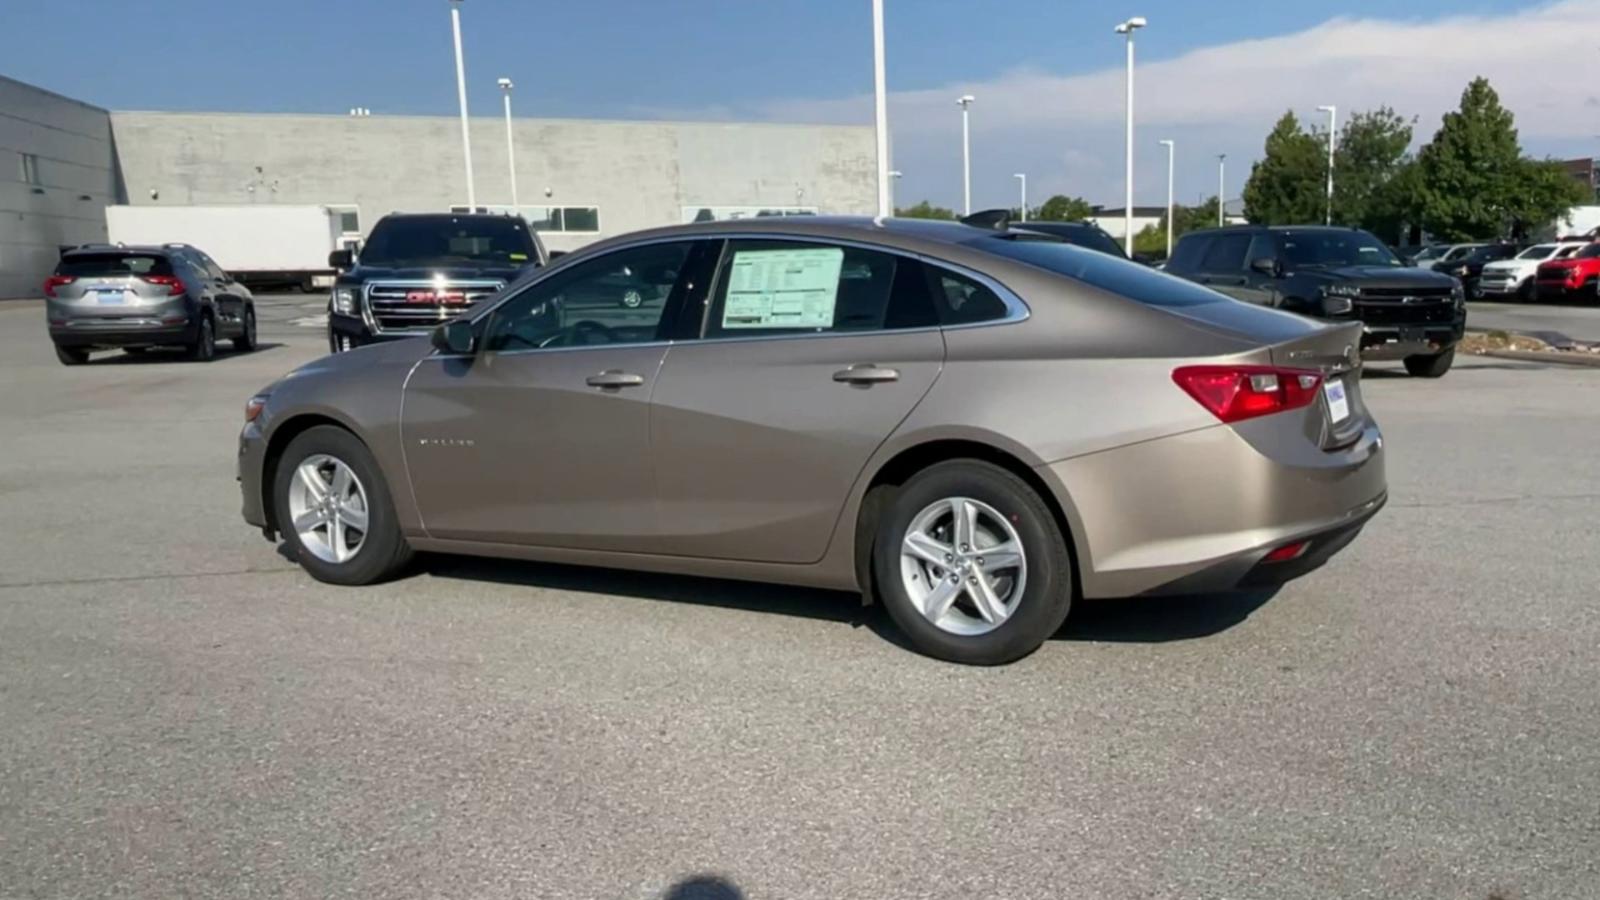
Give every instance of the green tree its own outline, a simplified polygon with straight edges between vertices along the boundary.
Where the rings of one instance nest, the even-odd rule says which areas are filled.
[[[911,207],[897,208],[895,212],[896,217],[930,219],[952,220],[956,218],[955,212],[951,209],[932,205],[929,201],[924,200]]]
[[[1323,221],[1326,204],[1326,166],[1325,143],[1303,129],[1292,111],[1280,118],[1266,139],[1264,157],[1254,164],[1242,194],[1247,218],[1253,223],[1274,224],[1302,224]]]
[[[1413,124],[1386,106],[1372,111],[1356,113],[1348,119],[1341,130],[1335,149],[1335,181],[1333,221],[1377,231],[1392,224],[1386,216],[1385,204],[1389,202],[1388,186],[1406,166],[1408,150],[1413,138]]]
[[[1174,244],[1183,234],[1196,230],[1215,227],[1217,223],[1217,198],[1213,196],[1202,204],[1195,206],[1175,205],[1173,213],[1173,234]],[[1134,249],[1135,253],[1161,258],[1166,256],[1167,227],[1165,215],[1157,223],[1147,226],[1135,234]]]
[[[1486,78],[1474,78],[1462,94],[1459,109],[1446,114],[1436,135],[1418,154],[1415,206],[1422,225],[1441,239],[1452,241],[1504,235],[1542,226],[1583,200],[1583,187],[1573,179],[1556,177],[1559,170],[1549,163],[1523,158],[1512,113],[1504,108]]]
[[[1045,221],[1083,221],[1094,215],[1094,208],[1083,198],[1054,195],[1049,198],[1031,214],[1029,218]]]

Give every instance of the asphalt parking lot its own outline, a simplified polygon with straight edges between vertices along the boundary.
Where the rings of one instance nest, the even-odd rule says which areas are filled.
[[[63,368],[54,360],[37,304],[0,304],[0,861],[0,897],[260,896],[661,898],[697,875],[718,878],[678,897],[837,897],[1580,898],[1600,893],[1600,516],[1600,370],[1466,358],[1441,382],[1410,380],[1389,364],[1370,369],[1364,390],[1390,441],[1391,504],[1342,557],[1275,594],[1083,604],[1061,634],[1028,660],[1002,669],[965,669],[912,655],[852,595],[463,558],[427,560],[412,578],[372,589],[315,584],[240,520],[232,460],[244,399],[281,373],[323,351],[319,297],[264,298],[261,352],[197,365],[158,355]]]

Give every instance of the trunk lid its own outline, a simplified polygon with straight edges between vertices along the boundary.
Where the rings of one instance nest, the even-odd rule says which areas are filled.
[[[1319,327],[1316,331],[1271,345],[1266,352],[1274,366],[1319,371],[1323,381],[1317,401],[1304,409],[1287,415],[1303,415],[1306,438],[1326,450],[1339,449],[1355,442],[1372,421],[1361,397],[1361,323],[1352,322]]]

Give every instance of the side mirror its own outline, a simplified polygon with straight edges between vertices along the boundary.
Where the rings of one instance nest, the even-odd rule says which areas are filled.
[[[1268,257],[1262,257],[1254,259],[1250,263],[1250,268],[1255,271],[1275,278],[1281,276],[1282,272],[1282,268],[1278,260]]]
[[[476,343],[472,323],[466,320],[454,320],[435,327],[431,333],[431,342],[434,348],[444,353],[455,355],[470,355],[474,352]]]
[[[328,267],[338,270],[347,270],[352,268],[354,260],[352,252],[347,249],[341,249],[330,252],[328,258]]]

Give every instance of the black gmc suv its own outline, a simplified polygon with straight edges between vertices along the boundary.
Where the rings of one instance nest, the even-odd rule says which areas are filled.
[[[1361,351],[1367,359],[1402,359],[1409,374],[1437,378],[1449,370],[1466,322],[1465,299],[1461,282],[1447,274],[1407,267],[1379,238],[1358,229],[1315,226],[1235,226],[1188,233],[1181,237],[1165,270],[1246,302],[1277,307],[1315,318],[1337,321],[1359,320],[1365,325]]]
[[[357,258],[347,249],[330,254],[329,265],[340,271],[330,296],[328,326],[330,350],[338,353],[367,343],[427,334],[434,325],[451,318],[501,289],[528,269],[545,264],[549,259],[538,237],[521,217],[486,214],[389,214],[375,224]]]

